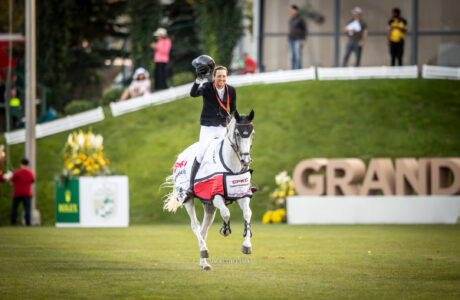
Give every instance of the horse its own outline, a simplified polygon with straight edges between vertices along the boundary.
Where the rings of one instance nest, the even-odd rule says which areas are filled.
[[[192,231],[197,236],[200,252],[200,267],[207,271],[213,269],[206,259],[210,257],[206,241],[208,230],[214,219],[218,208],[224,223],[219,233],[224,236],[231,235],[230,220],[230,212],[227,206],[235,200],[242,210],[244,219],[244,230],[243,235],[244,239],[241,250],[245,254],[252,254],[251,236],[251,220],[252,212],[250,208],[250,200],[256,189],[251,186],[251,176],[252,172],[249,168],[252,161],[250,154],[255,133],[252,121],[255,113],[252,109],[249,115],[239,115],[237,111],[231,115],[225,137],[211,142],[205,155],[195,180],[194,188],[195,196],[190,198],[185,192],[188,188],[188,182],[187,161],[193,162],[194,155],[188,155],[187,160],[180,156],[188,151],[193,145],[186,149],[179,157],[173,169],[173,175],[168,176],[165,183],[173,188],[164,201],[164,210],[175,213],[178,207],[184,206],[190,218]],[[220,159],[224,172],[218,172],[200,179],[200,172],[207,164],[203,165],[207,159],[211,165]],[[196,215],[194,203],[195,197],[199,198],[204,208],[204,215],[201,227]],[[190,149],[191,154],[195,153]]]

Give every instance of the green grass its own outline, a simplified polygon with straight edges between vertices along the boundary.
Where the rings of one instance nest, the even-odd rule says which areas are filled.
[[[123,229],[59,229],[50,227],[34,228],[0,228],[0,299],[7,299],[269,299],[342,299],[346,298],[367,299],[457,299],[460,292],[460,226],[318,226],[254,225],[253,254],[248,256],[240,252],[243,224],[234,221],[232,235],[225,237],[219,236],[217,224],[211,228],[207,239],[213,271],[207,272],[199,268],[199,251],[196,239],[188,225],[175,225],[135,226]]]
[[[254,107],[256,136],[252,153],[254,174],[253,180],[262,189],[254,197],[251,205],[255,220],[259,220],[269,205],[268,194],[275,186],[274,175],[286,169],[290,174],[297,163],[306,158],[323,157],[328,158],[355,157],[363,159],[367,163],[372,157],[435,157],[460,156],[460,86],[458,81],[414,79],[400,80],[310,81],[290,83],[241,87],[237,89],[239,111],[246,114]],[[146,224],[170,222],[189,222],[184,210],[174,215],[161,212],[161,198],[167,191],[158,189],[165,177],[170,174],[176,156],[199,138],[199,117],[202,105],[201,99],[186,98],[171,103],[155,106],[114,118],[106,107],[106,120],[87,127],[104,136],[105,151],[112,162],[112,168],[118,172],[129,176],[130,190],[130,220],[132,224]],[[37,201],[43,223],[50,225],[54,223],[54,179],[63,166],[62,151],[68,132],[37,140]],[[11,202],[11,187],[3,185],[0,201],[0,224],[8,224]],[[22,144],[10,147],[13,163],[16,168],[24,152]],[[239,209],[232,207],[232,213],[237,220],[241,220]]]

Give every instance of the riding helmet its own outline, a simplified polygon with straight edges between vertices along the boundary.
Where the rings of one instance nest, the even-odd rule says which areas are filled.
[[[197,76],[198,75],[205,76],[210,74],[214,70],[215,64],[213,58],[207,55],[200,55],[199,57],[195,58],[192,62],[192,66],[195,67]]]

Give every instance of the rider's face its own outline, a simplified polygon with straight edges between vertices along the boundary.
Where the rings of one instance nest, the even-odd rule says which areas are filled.
[[[226,83],[227,78],[227,74],[226,70],[220,69],[218,70],[217,70],[214,78],[216,85],[216,87],[220,89],[224,87]]]

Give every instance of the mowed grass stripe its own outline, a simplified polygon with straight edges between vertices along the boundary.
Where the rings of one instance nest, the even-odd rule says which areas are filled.
[[[253,254],[248,256],[241,253],[243,225],[235,222],[232,235],[226,238],[219,235],[217,224],[211,227],[208,238],[208,245],[211,256],[209,260],[214,269],[208,273],[199,269],[199,251],[196,239],[188,225],[135,226],[123,229],[60,229],[48,227],[38,228],[0,228],[0,299],[134,299],[171,298],[210,299],[263,299],[340,298],[391,299],[402,298],[425,299],[457,299],[460,292],[460,226],[316,226],[254,225]]]

